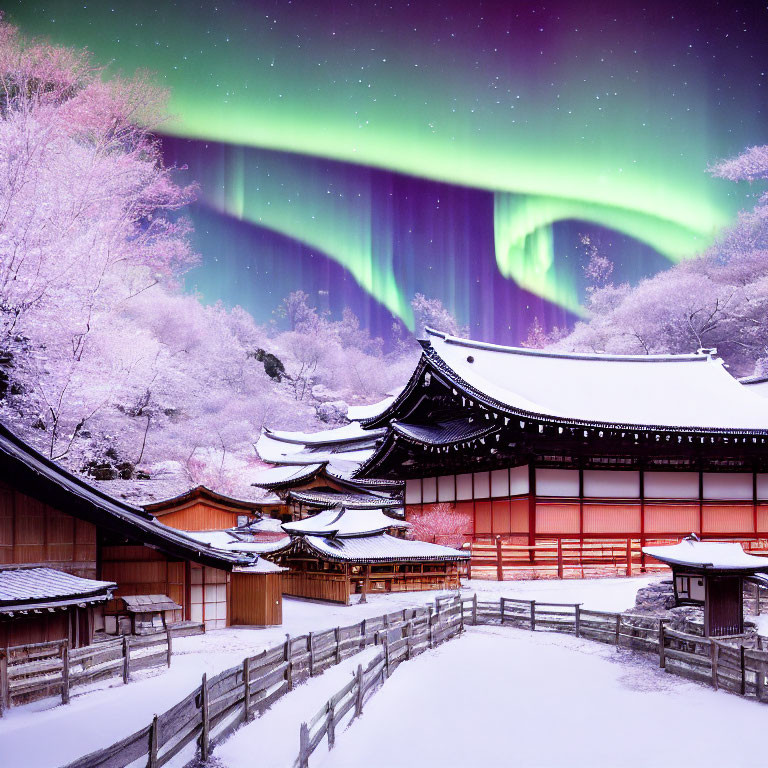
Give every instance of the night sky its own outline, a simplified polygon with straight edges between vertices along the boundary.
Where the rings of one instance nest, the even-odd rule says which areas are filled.
[[[264,322],[285,293],[300,287],[335,314],[350,305],[374,332],[386,334],[393,316],[411,324],[409,301],[416,291],[442,299],[477,338],[514,343],[525,335],[535,315],[547,326],[574,321],[584,294],[582,235],[589,234],[616,263],[616,279],[635,281],[706,247],[753,192],[707,176],[706,166],[745,147],[767,142],[764,109],[768,71],[768,13],[764,4],[575,2],[505,3],[143,2],[126,3],[7,0],[1,3],[24,32],[87,48],[113,72],[146,67],[172,89],[172,119],[164,127],[166,160],[188,168],[181,179],[200,181],[200,197],[191,211],[203,264],[187,276],[187,287],[210,301],[239,302]]]

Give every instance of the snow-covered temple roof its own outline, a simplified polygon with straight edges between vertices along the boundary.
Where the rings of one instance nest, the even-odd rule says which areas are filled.
[[[390,529],[405,529],[409,527],[408,523],[388,516],[380,509],[350,509],[342,507],[337,507],[332,509],[324,510],[313,516],[297,521],[283,524],[283,530],[292,535],[316,535],[342,538],[367,536],[380,533]]]
[[[222,531],[187,531],[188,536],[217,549],[234,552],[246,552],[256,554],[270,553],[280,549],[290,542],[287,536],[277,540],[259,541],[250,540],[247,535],[240,535],[235,531],[224,530]]]
[[[254,476],[254,485],[268,489],[275,489],[289,487],[293,484],[299,481],[311,479],[323,469],[324,463],[313,463],[304,465],[292,465],[288,464],[274,467],[267,469],[261,471]]]
[[[690,429],[768,431],[768,403],[743,386],[726,371],[721,361],[706,353],[681,355],[618,355],[563,353],[509,347],[463,339],[427,329],[428,338],[423,344],[426,356],[437,370],[445,375],[466,396],[476,396],[479,402],[521,415],[535,415],[557,420],[591,424],[686,428]],[[399,400],[407,396],[409,387],[390,407],[384,415],[394,414]]]
[[[762,397],[768,397],[768,376],[761,375],[741,378],[738,380],[742,385],[748,387],[749,391],[761,396]]]
[[[0,613],[10,613],[21,611],[44,610],[97,602],[103,602],[109,599],[117,586],[114,582],[83,578],[48,567],[13,567],[0,569]]]
[[[200,500],[207,501],[220,505],[250,512],[259,512],[265,506],[279,504],[281,500],[275,494],[270,494],[258,500],[238,498],[219,493],[203,485],[198,485],[178,495],[144,505],[144,510],[156,515],[161,515],[165,513],[174,511],[181,506]]]
[[[287,495],[287,499],[303,505],[320,509],[327,509],[339,506],[343,506],[349,509],[371,509],[384,508],[390,510],[400,509],[403,503],[401,499],[377,492],[358,493],[337,491],[330,488],[311,488],[304,490],[290,490]]]
[[[397,538],[384,533],[371,536],[347,538],[331,538],[308,535],[298,540],[297,545],[304,548],[309,552],[327,560],[354,563],[450,561],[469,559],[469,552],[431,543]]]
[[[746,571],[752,572],[760,570],[768,572],[768,558],[752,555],[745,552],[740,543],[700,541],[692,538],[687,538],[677,544],[673,545],[643,547],[643,553],[668,564],[707,570]]]
[[[347,414],[347,418],[353,421],[360,421],[372,418],[382,413],[391,405],[402,390],[402,388],[398,388],[388,393],[388,396],[379,402],[367,405],[357,405],[349,406]]]

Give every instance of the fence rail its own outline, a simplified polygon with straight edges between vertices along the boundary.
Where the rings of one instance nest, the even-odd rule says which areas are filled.
[[[362,714],[364,704],[391,675],[399,665],[422,652],[456,636],[463,630],[464,621],[461,598],[455,597],[450,602],[436,601],[436,610],[431,606],[416,611],[409,623],[388,629],[380,638],[383,649],[364,667],[359,664],[351,681],[333,695],[313,717],[301,724],[299,734],[299,753],[293,768],[308,768],[310,756],[327,737],[328,750],[334,748],[336,730],[353,710],[353,719]]]
[[[65,768],[122,768],[140,760],[148,768],[159,768],[190,747],[189,761],[197,755],[203,761],[207,760],[213,748],[242,724],[259,715],[299,683],[326,670],[369,646],[383,644],[391,634],[415,632],[421,633],[421,628],[430,626],[429,617],[449,611],[436,600],[436,605],[402,610],[363,620],[351,625],[294,637],[287,635],[284,641],[210,678],[203,674],[201,685],[164,713],[155,716],[147,726],[117,743],[69,763]],[[365,692],[369,693],[371,677],[369,673]],[[440,629],[434,637],[443,637]]]
[[[75,687],[114,677],[122,677],[124,683],[129,682],[132,673],[140,670],[162,665],[170,666],[172,651],[172,635],[169,627],[165,632],[142,636],[127,636],[75,649],[70,648],[67,640],[11,647],[0,650],[0,718],[9,707],[60,694],[62,703],[69,703],[71,690]]]

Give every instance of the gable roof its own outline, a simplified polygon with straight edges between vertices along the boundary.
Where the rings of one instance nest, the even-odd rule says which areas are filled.
[[[320,487],[303,490],[289,490],[286,498],[303,505],[323,509],[335,507],[340,505],[350,509],[388,509],[392,510],[401,508],[403,503],[401,499],[373,492],[342,492],[329,488]]]
[[[334,507],[320,512],[310,517],[297,521],[283,524],[283,529],[288,533],[294,535],[318,535],[342,538],[366,536],[383,532],[392,528],[405,529],[410,527],[408,523],[388,516],[380,509],[348,509],[344,507]]]
[[[752,555],[745,552],[739,542],[720,542],[700,541],[689,537],[674,545],[643,547],[643,553],[668,564],[689,567],[698,570],[756,571],[768,571],[768,558]]]
[[[309,535],[296,539],[293,546],[299,550],[303,549],[323,559],[340,562],[364,563],[385,562],[408,562],[453,561],[469,559],[470,553],[441,545],[393,537],[386,533],[381,533],[376,535],[352,538],[332,538]]]
[[[551,421],[593,426],[728,432],[768,434],[768,401],[742,385],[725,370],[722,361],[707,354],[641,356],[563,353],[509,347],[457,338],[427,328],[427,340],[422,342],[424,353],[421,364],[401,396],[381,415],[362,424],[373,428],[399,415],[398,409],[412,393],[424,367],[428,367],[455,389],[454,394],[506,413]]]
[[[28,445],[4,426],[0,424],[0,476],[21,492],[96,526],[141,544],[149,545],[170,556],[187,559],[216,568],[230,570],[236,565],[249,563],[252,558],[244,554],[221,552],[195,541],[179,531],[159,523],[152,515],[141,508],[112,497],[69,472]]]
[[[93,580],[80,577],[50,567],[16,567],[0,568],[0,613],[59,608],[86,603],[103,602],[109,599],[113,590],[118,587],[114,582]]]
[[[280,504],[280,499],[275,496],[267,497],[261,500],[248,500],[236,498],[219,493],[200,484],[177,496],[144,505],[144,510],[158,516],[175,511],[180,507],[199,500],[211,502],[219,506],[229,507],[236,511],[260,512],[264,506]]]

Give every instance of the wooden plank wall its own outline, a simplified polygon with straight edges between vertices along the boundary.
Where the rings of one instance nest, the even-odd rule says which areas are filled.
[[[342,574],[330,574],[294,572],[283,573],[283,594],[348,604],[349,599],[350,585],[349,578]]]
[[[185,563],[181,561],[173,561],[154,549],[138,545],[103,546],[100,578],[110,581],[114,581],[119,585],[114,596],[152,594],[164,594],[183,607],[186,600],[185,577]],[[168,619],[179,622],[182,618],[182,611],[175,611]]]
[[[182,508],[163,514],[157,515],[158,519],[165,525],[178,529],[192,531],[211,531],[228,529],[237,526],[237,516],[248,513],[235,510],[227,510],[217,506],[203,502],[196,502]]]
[[[0,565],[23,564],[44,564],[86,578],[97,578],[97,532],[95,526],[67,514],[16,491],[8,484],[0,482]]]
[[[230,608],[230,625],[268,626],[282,624],[282,611],[283,573],[272,573],[254,574],[233,572],[231,577]]]

